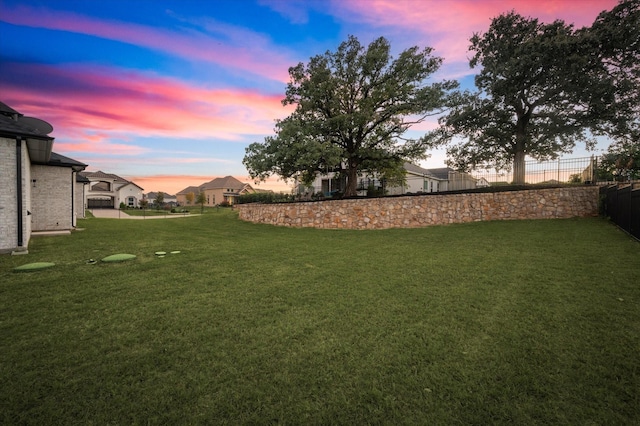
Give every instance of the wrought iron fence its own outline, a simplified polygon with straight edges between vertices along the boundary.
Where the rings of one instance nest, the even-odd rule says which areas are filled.
[[[597,181],[597,157],[587,157],[567,159],[561,159],[543,162],[532,160],[525,162],[525,182],[528,184],[541,184],[546,183],[550,184],[567,183],[593,183]],[[474,170],[470,174],[481,182],[485,182],[491,185],[509,185],[513,180],[513,173],[509,171],[481,170]]]

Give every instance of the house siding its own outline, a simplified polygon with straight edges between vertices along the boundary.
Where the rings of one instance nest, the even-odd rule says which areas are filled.
[[[66,230],[73,229],[72,216],[73,210],[71,193],[72,189],[72,182],[75,178],[72,173],[72,169],[67,167],[55,167],[40,165],[33,165],[31,178],[35,180],[31,188],[32,194],[32,231],[43,231]]]
[[[0,188],[3,188],[0,192],[0,253],[10,252],[18,248],[17,189],[16,181],[17,177],[16,170],[16,139],[0,138]],[[22,168],[22,202],[23,206],[22,213],[22,230],[23,248],[28,247],[31,231],[31,224],[26,212],[31,210],[30,199],[30,188],[29,183],[31,179],[29,156],[25,140],[21,142]]]
[[[86,207],[85,200],[85,183],[74,182],[74,208],[75,218],[77,219],[81,218],[85,218],[85,211]],[[75,222],[73,225],[76,226]]]

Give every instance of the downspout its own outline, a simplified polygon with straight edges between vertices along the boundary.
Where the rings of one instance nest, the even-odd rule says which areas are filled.
[[[72,173],[71,174],[71,227],[75,229],[75,210],[74,189],[74,177],[75,172],[71,169]]]
[[[22,247],[24,242],[23,235],[23,202],[22,179],[22,141],[20,136],[16,136],[16,173],[17,207],[17,246]]]

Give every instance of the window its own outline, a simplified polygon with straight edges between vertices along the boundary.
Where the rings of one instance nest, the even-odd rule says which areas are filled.
[[[131,207],[135,206],[135,198],[133,197],[128,197],[127,199],[127,203],[129,207]]]

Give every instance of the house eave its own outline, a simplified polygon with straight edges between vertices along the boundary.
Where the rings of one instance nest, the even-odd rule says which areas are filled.
[[[27,147],[31,161],[35,163],[45,164],[49,162],[51,156],[53,144],[53,138],[45,139],[39,139],[29,138],[26,139]]]

